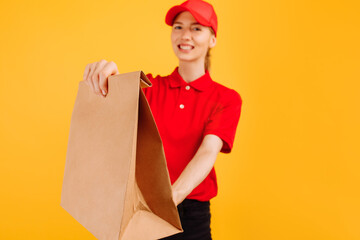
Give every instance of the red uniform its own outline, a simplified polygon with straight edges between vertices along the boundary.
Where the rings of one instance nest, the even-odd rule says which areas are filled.
[[[150,72],[146,75],[152,83],[152,87],[142,88],[149,103],[163,143],[166,160],[171,182],[173,184],[193,157],[201,144],[203,139],[206,134],[215,134],[223,140],[223,145],[221,152],[229,154],[232,148],[236,130],[240,116],[242,101],[240,95],[234,90],[226,87],[212,80],[207,69],[204,75],[189,83],[185,82],[178,72],[178,67],[168,76],[159,76],[153,77]],[[217,195],[217,182],[214,167],[209,174],[200,185],[195,188],[187,197],[189,199],[195,199],[201,201],[207,201]]]

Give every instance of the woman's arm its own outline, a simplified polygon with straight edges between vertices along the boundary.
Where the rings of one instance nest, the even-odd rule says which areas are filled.
[[[204,138],[198,150],[192,160],[188,164],[179,177],[172,186],[173,194],[173,199],[176,205],[182,202],[206,177],[210,172],[214,165],[217,155],[220,151],[222,147],[223,143],[221,139],[217,136],[212,134],[207,134]]]

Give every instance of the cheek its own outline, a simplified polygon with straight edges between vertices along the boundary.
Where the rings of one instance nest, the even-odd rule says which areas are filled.
[[[198,47],[202,48],[206,48],[207,49],[209,44],[208,43],[207,39],[203,37],[200,37],[196,39],[196,40]]]
[[[171,36],[171,45],[174,52],[178,51],[177,50],[176,36],[175,38],[175,36]]]
[[[173,41],[177,39],[178,39],[179,35],[179,33],[174,30],[172,31],[171,32],[171,40]]]
[[[175,35],[171,35],[171,43],[172,45],[176,45],[176,36]]]

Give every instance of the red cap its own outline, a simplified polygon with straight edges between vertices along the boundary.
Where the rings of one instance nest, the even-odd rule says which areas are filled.
[[[189,11],[198,22],[202,25],[212,27],[216,37],[218,23],[217,22],[217,18],[216,14],[212,5],[204,1],[200,0],[188,0],[179,5],[177,5],[173,7],[167,12],[165,20],[166,24],[171,26],[173,25],[173,21],[177,15],[181,12],[185,11]]]

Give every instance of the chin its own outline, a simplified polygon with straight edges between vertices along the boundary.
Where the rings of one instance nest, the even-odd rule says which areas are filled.
[[[190,62],[194,61],[196,59],[192,58],[180,57],[178,56],[179,61]]]
[[[198,58],[190,55],[181,54],[180,52],[180,54],[176,54],[177,58],[181,61],[192,62],[190,61],[194,61]]]

